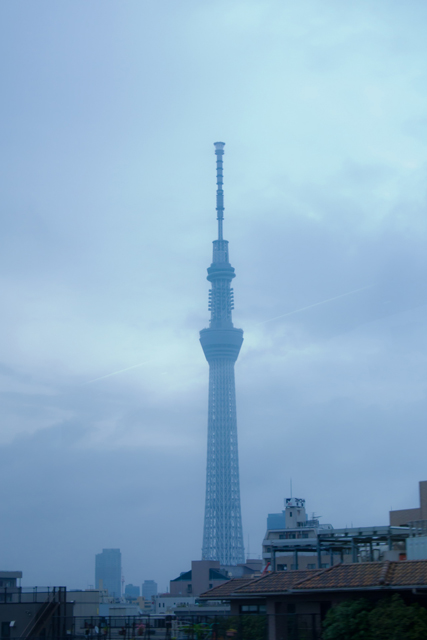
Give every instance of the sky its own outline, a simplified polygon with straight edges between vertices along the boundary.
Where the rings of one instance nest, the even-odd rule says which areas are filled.
[[[245,552],[259,558],[268,514],[282,511],[292,478],[293,495],[306,499],[307,510],[336,527],[388,524],[388,510],[418,506],[418,481],[426,479],[427,174],[427,4],[421,0],[314,1],[252,0],[72,0],[23,0],[0,4],[1,141],[0,328],[0,500],[1,570],[23,570],[23,586],[61,585],[84,589],[94,584],[94,556],[104,548],[121,548],[125,584],[154,579],[162,590],[201,556],[206,462],[208,369],[197,335],[208,323],[208,268],[216,231],[214,141],[224,141],[225,237],[230,243],[230,262],[236,270],[234,325],[244,329],[244,342],[236,367],[241,495]]]

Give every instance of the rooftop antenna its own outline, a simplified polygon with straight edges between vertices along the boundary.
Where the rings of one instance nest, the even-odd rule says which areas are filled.
[[[290,496],[292,500],[292,478],[290,478]]]
[[[218,227],[218,240],[223,240],[223,230],[224,208],[223,176],[223,162],[222,157],[224,153],[225,142],[216,142],[214,144],[215,148],[217,171],[217,181],[216,204]]]

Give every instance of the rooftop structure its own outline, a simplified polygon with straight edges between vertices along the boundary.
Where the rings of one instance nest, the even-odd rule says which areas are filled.
[[[416,508],[412,508],[399,510],[391,510],[389,513],[391,526],[398,526],[407,525],[418,531],[423,531],[427,534],[427,481],[419,481],[419,494],[420,506]]]
[[[232,311],[234,307],[233,292],[230,284],[235,275],[234,269],[229,263],[228,241],[223,239],[224,200],[223,183],[223,156],[225,143],[218,141],[215,145],[215,152],[217,159],[217,186],[216,205],[218,225],[218,238],[213,243],[213,258],[207,278],[211,285],[209,296],[209,308],[211,315],[209,328],[203,329],[200,333],[200,341],[209,366],[208,445],[207,454],[206,492],[202,559],[218,561],[222,566],[232,566],[245,562],[244,553],[240,497],[234,365],[238,357],[243,340],[243,331],[234,327],[232,320]]]
[[[22,571],[0,571],[0,588],[11,588],[20,586],[20,581],[22,577]]]
[[[266,564],[271,563],[271,570],[308,569],[324,569],[341,562],[350,563],[405,559],[405,542],[411,535],[410,527],[390,526],[356,527],[341,529],[334,529],[331,524],[321,524],[318,518],[307,518],[304,499],[290,498],[285,501],[285,510],[280,514],[269,514],[267,520],[267,530],[263,543],[263,559]]]
[[[192,567],[190,571],[181,573],[179,577],[170,581],[170,596],[197,596],[202,592],[229,579],[227,573],[221,570],[219,561],[210,561],[202,560],[200,561],[192,561]]]

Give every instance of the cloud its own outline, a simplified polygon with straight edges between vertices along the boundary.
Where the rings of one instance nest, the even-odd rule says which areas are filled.
[[[26,12],[9,3],[1,6],[1,68],[6,99],[2,103],[2,237],[0,241],[0,283],[2,291],[0,393],[3,407],[0,423],[0,475],[7,492],[1,519],[10,569],[23,569],[25,584],[48,582],[83,588],[93,583],[93,556],[106,546],[121,547],[127,582],[157,579],[162,588],[200,556],[205,474],[208,367],[198,341],[198,331],[208,325],[206,274],[216,230],[213,141],[225,139],[225,231],[236,273],[234,322],[246,332],[236,371],[244,530],[254,555],[259,555],[267,513],[280,511],[292,475],[295,491],[334,525],[386,523],[388,508],[415,506],[417,481],[424,478],[426,256],[426,153],[424,139],[426,84],[425,7],[413,1],[409,11],[395,2],[368,5],[262,2],[168,3],[166,12],[153,2],[102,3],[88,4],[29,6]]]

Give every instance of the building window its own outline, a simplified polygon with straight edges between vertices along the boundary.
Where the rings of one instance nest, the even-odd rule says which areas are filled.
[[[10,629],[10,621],[3,621],[1,624],[1,638],[10,638],[11,634]]]
[[[240,608],[240,612],[243,613],[265,613],[266,611],[266,605],[241,605]]]
[[[190,594],[192,593],[192,584],[188,584],[187,587],[187,593]]]
[[[307,538],[309,537],[308,533],[304,532],[302,534],[302,538]]]
[[[278,564],[277,566],[277,570],[279,571],[283,571],[287,570],[287,564]]]
[[[311,563],[307,564],[307,569],[314,569],[316,568],[314,563]]]
[[[321,568],[329,568],[329,563],[321,563]]]

